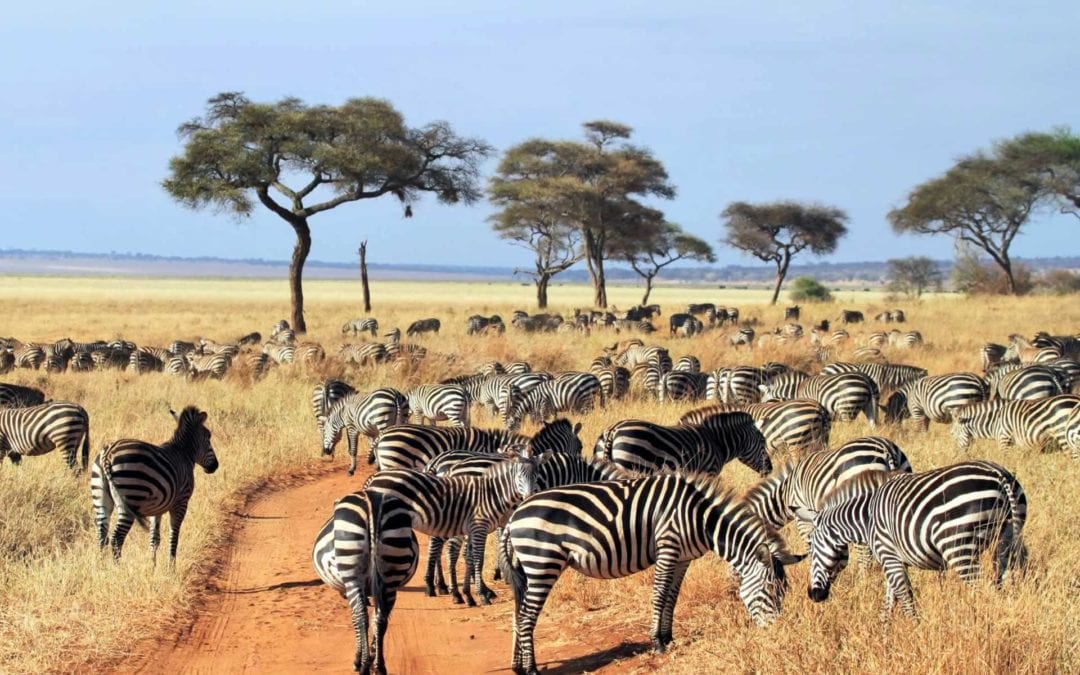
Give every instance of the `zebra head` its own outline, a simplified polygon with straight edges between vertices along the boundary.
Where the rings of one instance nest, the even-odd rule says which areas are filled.
[[[829,596],[831,586],[839,574],[847,566],[849,555],[849,544],[866,544],[868,540],[868,530],[871,518],[870,503],[874,492],[892,476],[894,472],[878,471],[865,471],[844,482],[824,498],[816,515],[800,510],[796,512],[800,519],[814,523],[810,541],[811,568],[808,595],[813,602],[824,602]]]
[[[884,407],[885,417],[885,423],[890,424],[898,423],[910,416],[908,408],[908,398],[906,392],[898,390],[893,392],[887,400]]]
[[[319,416],[318,421],[322,429],[322,455],[329,456],[333,455],[334,449],[341,437],[342,431],[344,427],[344,422],[340,410],[340,406],[334,408],[328,416]]]
[[[766,448],[766,441],[762,432],[752,420],[745,428],[745,442],[739,447],[736,457],[743,464],[756,471],[762,476],[767,476],[772,472],[773,466]]]
[[[828,599],[832,585],[838,575],[847,565],[849,557],[848,544],[836,524],[837,516],[835,510],[827,509],[813,519],[813,529],[810,539],[810,547],[811,563],[808,596],[813,602],[822,602]]]
[[[775,474],[766,477],[748,492],[744,499],[749,508],[771,527],[780,528],[795,516],[787,496],[790,483],[787,479],[792,466],[788,463]]]
[[[733,562],[739,581],[739,595],[755,623],[760,627],[770,624],[779,617],[788,585],[786,577],[785,566],[797,563],[807,556],[795,555],[784,550],[782,544],[773,534],[770,541],[762,541]]]
[[[537,462],[529,448],[527,443],[520,443],[507,446],[504,451],[510,458],[509,460],[497,465],[495,470],[501,468],[506,471],[510,480],[512,492],[519,498],[515,501],[522,501],[539,490],[538,479]]]
[[[195,406],[186,406],[179,415],[170,409],[172,415],[177,422],[177,428],[172,441],[175,446],[186,447],[190,449],[194,462],[202,467],[207,474],[212,474],[218,469],[219,464],[211,442],[211,432],[205,426],[207,413],[200,411]]]
[[[560,452],[570,454],[581,455],[583,445],[578,435],[582,427],[580,422],[574,425],[568,420],[561,418],[544,424],[531,440],[530,447],[534,454],[550,452]]]
[[[950,428],[950,434],[956,442],[958,450],[968,450],[973,440],[974,436],[972,428],[972,418],[969,416],[957,416]]]

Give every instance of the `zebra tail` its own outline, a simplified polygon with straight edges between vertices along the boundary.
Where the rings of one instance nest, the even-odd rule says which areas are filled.
[[[81,465],[83,474],[87,471],[89,464],[90,440],[89,426],[86,425],[81,444]]]
[[[520,561],[515,558],[513,547],[509,533],[504,531],[497,557],[497,561],[503,578],[509,582],[513,596],[515,616],[520,616],[521,608],[524,602],[527,588],[527,579]]]
[[[112,497],[114,504],[123,505],[126,511],[132,514],[136,523],[144,530],[148,530],[149,527],[147,519],[130,506],[121,492],[116,488],[112,473],[112,465],[108,458],[104,456],[108,446],[101,451],[96,461],[100,465],[106,488],[108,489]]]
[[[376,607],[382,607],[381,599],[385,597],[385,582],[379,564],[379,550],[381,539],[381,518],[383,507],[383,495],[369,491],[365,491],[370,508],[369,561],[371,598]]]
[[[1021,532],[1024,525],[1025,518],[1020,515],[1019,495],[1017,489],[1019,485],[1011,475],[1006,474],[1002,476],[1002,488],[1006,495],[1009,506],[1009,519],[1012,539],[1009,543],[1010,548],[1015,552],[1022,550]]]

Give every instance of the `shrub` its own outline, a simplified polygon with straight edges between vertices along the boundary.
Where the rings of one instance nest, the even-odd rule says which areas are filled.
[[[812,277],[805,276],[797,278],[793,283],[789,295],[791,301],[796,302],[831,302],[833,298],[829,289]]]
[[[1039,282],[1039,285],[1051,293],[1061,295],[1080,292],[1080,273],[1061,269],[1047,271]]]

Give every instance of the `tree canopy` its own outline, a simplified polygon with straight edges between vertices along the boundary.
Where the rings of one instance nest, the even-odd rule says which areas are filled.
[[[407,217],[422,193],[431,193],[444,203],[472,203],[481,197],[478,182],[480,163],[492,150],[483,140],[458,136],[446,122],[435,122],[416,128],[407,126],[401,114],[386,100],[356,97],[339,106],[308,105],[293,97],[273,103],[255,103],[236,91],[217,94],[208,101],[204,115],[181,125],[178,132],[184,144],[183,152],[169,160],[169,175],[163,182],[164,189],[180,203],[192,209],[212,208],[243,217],[252,214],[257,202],[293,227],[297,238],[290,269],[293,328],[304,332],[302,272],[311,244],[309,217],[350,202],[392,195],[403,203]]]
[[[648,304],[654,280],[665,267],[680,260],[692,260],[702,262],[715,262],[716,258],[712,248],[707,242],[682,230],[680,226],[663,220],[661,214],[649,216],[649,222],[643,224],[633,236],[618,238],[613,245],[613,256],[624,259],[637,274],[645,280],[645,290],[641,304]]]
[[[1013,167],[1031,180],[1039,184],[1044,196],[1054,200],[1062,213],[1071,214],[1080,220],[1080,137],[1073,134],[1069,128],[1061,127],[1048,132],[1028,132],[995,144],[994,153],[1001,161]]]
[[[776,303],[792,259],[806,249],[817,256],[834,252],[839,241],[846,233],[847,214],[839,208],[817,204],[806,204],[789,200],[757,204],[733,202],[721,214],[725,230],[723,242],[763,261],[775,263],[777,278],[771,302]]]
[[[894,293],[902,293],[910,297],[918,298],[928,289],[938,290],[942,287],[943,273],[935,261],[925,256],[913,256],[900,259],[891,259],[887,261],[887,290]]]

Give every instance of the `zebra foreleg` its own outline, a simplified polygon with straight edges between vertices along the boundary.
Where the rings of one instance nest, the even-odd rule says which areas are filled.
[[[653,624],[651,634],[653,648],[656,653],[664,653],[672,640],[672,626],[675,607],[684,577],[689,566],[689,562],[679,562],[662,558],[657,561],[653,595]]]
[[[186,510],[188,505],[185,501],[174,506],[170,513],[170,537],[169,541],[170,555],[170,569],[175,569],[180,530],[181,526],[186,515]]]
[[[153,567],[156,568],[156,556],[158,548],[160,544],[160,530],[161,516],[155,516],[150,518],[150,535],[149,539],[150,549],[150,553]]]
[[[901,560],[890,553],[880,554],[880,559],[886,578],[886,601],[883,616],[883,621],[887,621],[891,613],[894,602],[898,600],[904,613],[912,619],[916,619],[916,612],[913,591],[907,572],[906,567]]]
[[[467,554],[466,559],[468,574],[475,574],[475,592],[479,596],[481,604],[488,605],[496,598],[496,594],[484,583],[482,576],[482,570],[487,537],[489,530],[486,523],[474,523],[470,531],[469,540],[472,555]]]
[[[449,591],[452,597],[454,604],[462,604],[465,602],[459,590],[459,585],[457,571],[457,564],[460,557],[463,544],[463,539],[460,537],[454,537],[449,540],[447,548],[447,563],[450,587]],[[467,594],[469,588],[467,580],[465,587]],[[466,553],[466,565],[468,565],[468,550]]]
[[[352,476],[355,474],[358,450],[358,440],[359,432],[350,427],[347,431],[348,451],[350,459],[350,465],[346,475]]]

